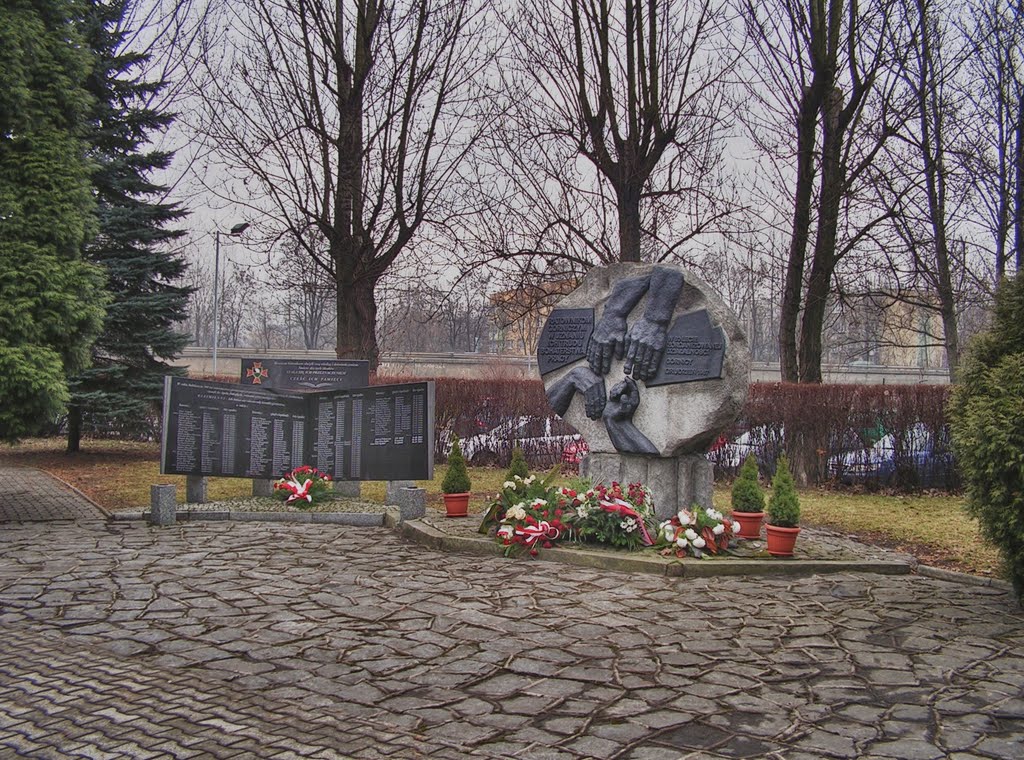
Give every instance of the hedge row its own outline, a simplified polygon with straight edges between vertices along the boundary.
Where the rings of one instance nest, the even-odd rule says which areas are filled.
[[[738,465],[734,454],[749,442],[764,477],[771,477],[778,454],[786,450],[801,480],[809,484],[838,483],[891,486],[908,489],[921,487],[958,489],[959,479],[949,446],[946,406],[952,387],[932,385],[828,385],[752,383],[742,418],[726,436],[720,447],[708,454],[721,474],[733,476]],[[740,440],[740,447],[728,443]]]
[[[719,476],[732,478],[748,451],[756,455],[763,476],[771,477],[778,454],[786,449],[800,478],[809,483],[842,482],[876,486],[957,488],[959,481],[949,448],[945,412],[950,386],[902,385],[884,386],[753,383],[743,415],[733,428],[725,433],[709,455]],[[452,432],[463,438],[491,431],[498,440],[522,417],[551,417],[540,380],[481,380],[438,378],[436,382],[436,457],[442,462]],[[553,449],[526,451],[532,466],[545,466],[558,459],[558,452]],[[508,439],[496,464],[505,465],[514,442]],[[552,432],[573,433],[571,428],[557,420]]]

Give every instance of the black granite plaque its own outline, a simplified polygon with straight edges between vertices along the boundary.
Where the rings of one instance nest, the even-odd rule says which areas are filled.
[[[161,473],[275,479],[296,466],[309,464],[339,480],[412,480],[433,478],[434,383],[427,382],[327,391],[299,394],[173,377],[165,379],[163,432],[161,454]]]
[[[537,356],[539,370],[542,375],[573,363],[586,357],[587,346],[594,327],[594,309],[555,309],[550,314],[544,326],[538,342]]]
[[[666,346],[658,371],[652,379],[645,383],[649,387],[720,378],[725,352],[725,337],[720,327],[713,327],[706,309],[680,316],[666,333]]]
[[[292,359],[268,358],[259,359],[243,358],[241,362],[240,382],[245,385],[291,392],[308,392],[366,387],[369,383],[368,360]]]
[[[313,466],[343,480],[420,480],[433,478],[433,433],[434,385],[431,381],[354,389],[346,391],[317,394],[311,413],[316,422]]]
[[[161,457],[161,472],[167,474],[184,474],[260,478],[280,477],[284,472],[304,463],[307,409],[307,401],[302,395],[273,393],[265,390],[173,377],[165,379],[163,435]]]

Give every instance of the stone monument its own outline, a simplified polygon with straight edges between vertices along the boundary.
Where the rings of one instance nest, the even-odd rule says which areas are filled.
[[[552,409],[576,427],[586,439],[591,450],[581,466],[581,473],[600,483],[642,481],[653,490],[658,518],[664,518],[693,503],[711,507],[712,467],[704,455],[709,445],[739,417],[748,393],[749,353],[745,336],[735,315],[702,280],[674,265],[623,263],[592,269],[577,289],[560,301],[547,320],[538,343],[538,365]]]

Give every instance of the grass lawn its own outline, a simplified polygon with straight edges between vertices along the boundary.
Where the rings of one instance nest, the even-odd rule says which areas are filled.
[[[809,489],[800,492],[803,525],[829,528],[861,537],[866,541],[910,553],[926,563],[984,575],[997,575],[998,557],[996,551],[982,542],[976,522],[962,511],[962,497],[943,494],[935,495],[859,494],[850,492]],[[62,439],[34,439],[12,447],[0,447],[0,462],[46,470],[78,488],[99,504],[113,511],[148,506],[149,488],[152,483],[177,483],[179,501],[184,498],[184,476],[163,476],[159,474],[159,444],[95,440],[83,440],[81,453],[66,455]],[[480,512],[501,487],[505,470],[470,468],[473,490],[470,512]],[[251,480],[231,478],[209,478],[208,494],[211,501],[251,495]],[[440,485],[445,469],[437,466],[434,480],[417,484],[427,489],[429,506],[441,508]],[[363,482],[362,497],[371,502],[384,502],[384,482]],[[715,489],[716,508],[729,510],[729,487],[723,484]]]

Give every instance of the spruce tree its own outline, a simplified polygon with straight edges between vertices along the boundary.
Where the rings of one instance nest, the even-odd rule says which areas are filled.
[[[510,466],[506,475],[506,481],[512,481],[516,475],[523,479],[527,478],[529,474],[528,467],[523,450],[520,446],[515,446],[512,451]]]
[[[797,527],[800,519],[800,510],[799,499],[786,456],[783,452],[777,460],[776,471],[772,481],[772,492],[768,504],[768,524],[779,527]]]
[[[175,357],[187,343],[188,336],[174,329],[186,314],[190,289],[176,284],[187,267],[183,259],[170,251],[167,244],[184,233],[166,227],[186,214],[177,204],[161,201],[166,189],[150,181],[150,173],[167,167],[173,154],[147,149],[148,139],[173,123],[173,115],[156,111],[148,105],[165,83],[140,80],[139,71],[149,57],[125,50],[127,0],[89,0],[82,33],[96,58],[86,85],[93,97],[90,144],[96,168],[92,176],[98,207],[98,234],[86,244],[86,257],[106,270],[107,288],[112,297],[101,334],[94,344],[92,366],[71,380],[72,401],[69,410],[68,451],[78,451],[82,429],[145,430],[162,393],[162,376],[180,372],[163,361]]]
[[[104,300],[102,271],[81,259],[82,245],[94,228],[93,204],[84,131],[90,100],[83,83],[92,62],[77,33],[81,6],[71,0],[10,0],[0,5],[0,440],[10,441],[37,432],[60,415],[68,398],[66,374],[80,371],[89,361],[90,345],[102,325]]]
[[[997,290],[992,324],[989,330],[975,338],[965,356],[948,410],[953,445],[965,484],[967,513],[978,520],[983,535],[999,550],[1005,573],[1012,582],[1019,602],[1024,605],[1024,423],[1024,274],[1018,273],[1015,277],[1003,279]]]
[[[747,513],[759,513],[764,511],[765,501],[763,492],[758,481],[758,466],[753,453],[748,455],[732,488],[731,495],[731,502],[732,510]]]
[[[441,485],[442,494],[459,494],[469,492],[471,488],[471,482],[458,437],[454,436],[451,450],[449,454],[446,472]]]

